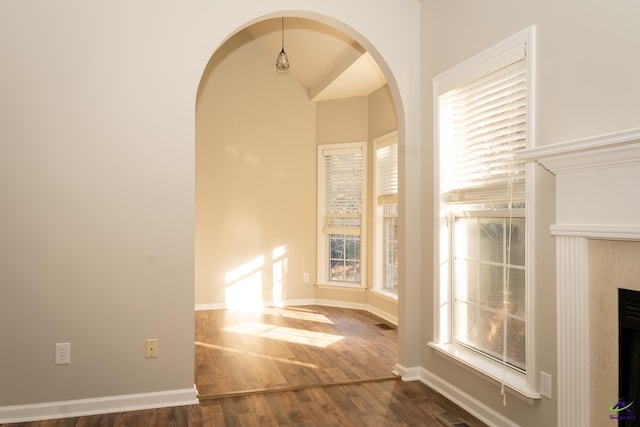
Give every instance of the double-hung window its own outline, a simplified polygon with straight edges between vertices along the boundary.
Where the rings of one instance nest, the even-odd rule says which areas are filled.
[[[363,287],[365,267],[361,248],[366,248],[364,241],[366,194],[366,144],[362,142],[325,145],[318,146],[318,213],[318,284],[358,287]]]
[[[374,289],[390,296],[397,297],[398,281],[398,226],[397,222],[398,210],[398,145],[397,130],[375,139],[374,177],[375,189],[374,197],[376,222],[375,231],[375,285]]]
[[[533,27],[434,79],[438,156],[439,268],[438,272],[436,338],[432,346],[530,397],[537,397],[534,391],[535,380],[530,369],[531,344],[530,309],[532,290],[531,223],[531,204],[527,197],[530,176],[533,172],[518,155],[519,151],[531,146],[532,49]]]

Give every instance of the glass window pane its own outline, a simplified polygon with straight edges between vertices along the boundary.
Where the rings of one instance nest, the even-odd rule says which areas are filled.
[[[474,217],[456,217],[454,224],[454,290],[455,306],[454,321],[454,339],[499,360],[503,360],[519,369],[525,369],[525,314],[526,293],[525,288],[525,222],[523,218],[493,217]],[[506,344],[507,354],[502,354]]]
[[[519,368],[525,370],[526,364],[525,321],[520,320],[509,317],[508,319],[507,338],[507,362]]]
[[[454,233],[455,239],[454,243],[455,249],[455,257],[458,258],[478,259],[478,222],[476,218],[457,218],[455,222],[455,228]]]
[[[503,314],[491,311],[479,309],[478,331],[479,349],[495,357],[502,358],[503,342]]]
[[[397,280],[398,260],[397,221],[397,217],[385,217],[383,221],[384,231],[384,251],[383,255],[384,281],[383,285],[384,289],[392,291],[397,291]]]
[[[504,219],[500,218],[481,218],[479,221],[479,257],[481,260],[501,263],[504,262]]]
[[[478,344],[478,320],[477,315],[478,311],[476,306],[457,301],[456,304],[456,321],[454,322],[456,326],[455,333],[455,339],[462,343],[476,348]]]
[[[525,222],[524,218],[510,218],[511,223],[510,250],[511,250],[510,255],[509,264],[513,265],[524,266],[525,264]]]
[[[360,279],[360,236],[331,234],[329,237],[329,280],[336,281],[341,281],[358,282]]]
[[[504,275],[503,277],[504,268],[500,266],[489,265],[481,264],[480,269],[479,298],[480,304],[486,307],[498,310],[502,310],[504,295]]]
[[[477,262],[473,261],[456,260],[455,264],[456,286],[455,290],[456,298],[473,303],[478,303],[478,266]]]
[[[525,317],[525,271],[521,269],[508,268],[509,280],[508,296],[509,306],[508,314],[516,315],[521,317]]]

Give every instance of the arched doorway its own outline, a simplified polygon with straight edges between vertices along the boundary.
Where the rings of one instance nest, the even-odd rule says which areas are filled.
[[[393,299],[368,291],[351,292],[314,286],[316,274],[316,156],[318,144],[352,141],[367,141],[372,159],[374,138],[399,128],[393,97],[382,72],[365,48],[341,31],[311,19],[290,16],[259,21],[234,34],[216,51],[205,71],[198,92],[196,130],[196,306],[204,310],[230,307],[297,306],[323,301],[336,306],[361,308],[380,315],[392,324],[398,321],[397,303]],[[275,60],[283,39],[292,67],[285,73],[275,70]],[[366,253],[374,251],[369,245],[361,249]],[[373,276],[374,265],[366,273]],[[372,181],[372,170],[367,178]]]

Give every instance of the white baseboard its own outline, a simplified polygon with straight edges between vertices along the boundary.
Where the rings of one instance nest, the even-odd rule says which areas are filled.
[[[421,380],[420,367],[411,367],[409,368],[399,364],[396,364],[395,369],[401,377],[403,381],[412,381]]]
[[[228,307],[224,304],[195,304],[195,311],[199,311],[214,310],[226,309]]]
[[[361,303],[357,303],[335,300],[319,299],[315,299],[315,304],[323,306],[331,307],[344,308],[358,310],[367,310],[367,304]]]
[[[364,309],[367,311],[379,317],[396,326],[398,325],[398,320],[397,316],[393,316],[381,310],[376,307],[369,305]]]
[[[477,418],[488,425],[498,427],[520,427],[519,425],[463,391],[429,371],[423,368],[418,368],[420,373],[419,380],[445,397]]]
[[[316,300],[313,298],[309,299],[305,299],[285,300],[283,302],[283,306],[288,307],[300,306],[309,305],[313,305],[317,304]]]
[[[188,389],[182,389],[157,392],[112,396],[53,402],[8,406],[0,406],[0,424],[24,422],[75,417],[158,408],[198,404],[195,387]]]

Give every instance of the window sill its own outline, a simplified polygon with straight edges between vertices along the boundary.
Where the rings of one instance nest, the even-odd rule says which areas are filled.
[[[370,289],[370,292],[377,295],[378,296],[389,300],[393,302],[397,302],[398,298],[397,294],[396,294],[386,291],[378,289]]]
[[[530,388],[527,383],[527,376],[486,358],[472,351],[450,343],[441,344],[433,342],[429,342],[429,346],[437,351],[439,355],[452,360],[482,377],[491,380],[499,385],[504,383],[506,389],[512,392],[512,394],[530,404],[535,403],[533,401],[541,398],[540,394],[534,389]]]
[[[347,290],[358,291],[362,292],[366,290],[366,286],[361,284],[355,284],[344,282],[331,282],[327,283],[323,282],[319,282],[315,284],[318,288],[325,289],[330,289]]]

